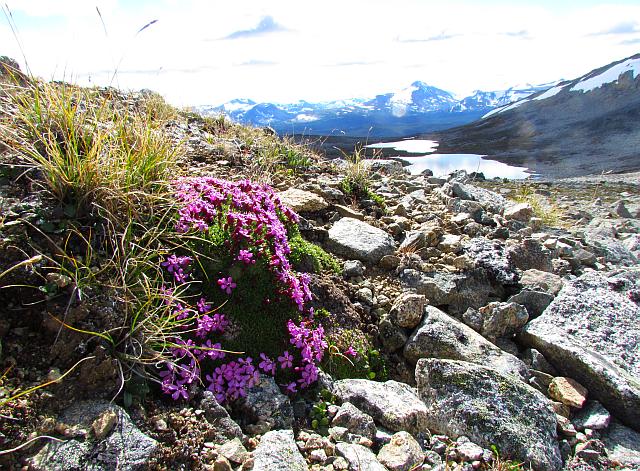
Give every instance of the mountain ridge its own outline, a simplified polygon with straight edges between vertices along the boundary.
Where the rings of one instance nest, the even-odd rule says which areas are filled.
[[[281,134],[312,134],[384,137],[399,137],[422,132],[435,131],[471,122],[493,109],[546,89],[555,84],[527,85],[522,88],[512,87],[502,90],[487,91],[475,90],[473,94],[458,100],[452,93],[421,81],[414,81],[409,86],[394,92],[379,94],[371,98],[352,98],[320,102],[301,100],[291,103],[280,103],[258,102],[247,98],[235,99],[218,106],[197,105],[196,110],[204,115],[225,115],[242,124],[271,127]]]

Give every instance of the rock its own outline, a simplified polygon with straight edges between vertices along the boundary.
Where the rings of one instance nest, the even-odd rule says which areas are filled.
[[[456,445],[456,450],[460,458],[464,461],[470,462],[474,461],[481,460],[484,454],[483,448],[470,441],[462,441],[461,444],[459,439]]]
[[[363,446],[362,445],[340,442],[336,444],[336,451],[337,455],[345,458],[349,465],[349,471],[386,471],[386,469],[377,459],[375,454],[370,449]]]
[[[314,212],[322,210],[328,207],[328,203],[321,197],[314,193],[294,188],[291,188],[283,192],[277,194],[283,204],[289,207],[296,212],[306,213],[307,212]]]
[[[555,377],[549,386],[548,392],[550,397],[564,404],[578,409],[582,407],[586,401],[588,391],[581,385],[573,379],[565,377]]]
[[[611,414],[597,401],[588,401],[582,409],[576,413],[572,420],[578,430],[582,430],[586,429],[597,430],[603,430],[607,428],[611,421]]]
[[[483,320],[482,317],[477,309],[469,308],[465,312],[462,317],[463,322],[477,332],[480,332],[482,325]]]
[[[364,214],[363,214],[348,207],[337,204],[334,206],[336,210],[340,216],[345,217],[356,219],[363,221],[364,219]]]
[[[358,289],[355,294],[355,298],[359,301],[367,305],[372,306],[374,305],[374,297],[373,293],[371,289],[366,287]]]
[[[243,434],[239,425],[231,419],[226,409],[218,403],[214,395],[211,391],[205,390],[202,395],[198,408],[204,411],[204,416],[209,423],[216,426],[215,431],[214,441],[221,442],[235,438],[242,438]]]
[[[365,272],[365,266],[361,261],[357,260],[348,260],[344,262],[343,271],[343,275],[348,277],[352,277],[363,276]]]
[[[632,218],[633,216],[631,213],[627,208],[623,200],[620,200],[613,204],[615,214],[622,218]]]
[[[552,376],[558,376],[558,372],[538,350],[534,349],[526,349],[523,353],[523,359],[525,363],[533,369],[540,371]]]
[[[423,425],[426,417],[426,408],[424,404],[418,397],[414,389],[407,384],[394,381],[378,382],[361,379],[347,379],[334,382],[334,393],[340,400],[352,403],[359,409],[368,414],[379,424],[392,431],[405,431],[416,434],[424,429]]]
[[[263,437],[253,454],[254,460],[253,471],[288,471],[307,470],[308,467],[304,458],[299,451],[294,438],[293,430],[279,430],[277,431],[268,431]]]
[[[464,200],[469,200],[476,201],[482,205],[485,209],[495,213],[501,214],[508,201],[505,198],[498,194],[489,190],[458,182],[453,182],[451,185],[451,194]]]
[[[242,443],[239,438],[235,438],[227,442],[218,447],[218,453],[226,458],[230,461],[239,464],[243,463],[247,459],[248,454],[246,449]]]
[[[553,256],[551,251],[547,249],[538,241],[534,239],[525,239],[520,243],[507,249],[507,256],[514,266],[522,270],[526,270],[535,269],[546,272],[551,272],[553,268],[552,263]]]
[[[488,271],[493,278],[498,282],[504,285],[510,285],[515,284],[518,280],[518,276],[515,266],[505,253],[503,243],[496,241],[492,241],[480,237],[476,237],[463,244],[464,251],[470,259],[474,261],[476,267],[483,268]]]
[[[213,471],[233,471],[233,468],[230,462],[225,456],[221,455],[219,455],[216,459],[213,465]]]
[[[560,291],[564,285],[564,283],[561,277],[552,273],[547,272],[534,269],[530,269],[523,272],[520,281],[521,285],[527,289],[534,290],[539,290],[550,294],[556,296]]]
[[[517,358],[503,351],[484,338],[469,327],[454,319],[433,306],[426,306],[425,315],[422,322],[411,335],[406,344],[403,353],[405,358],[413,364],[417,363],[421,358],[438,358],[464,361],[488,366],[507,374],[511,374],[521,377],[526,377],[527,373],[526,365]]]
[[[630,299],[629,295],[640,283],[640,271],[621,271],[609,278],[597,272],[586,272],[581,277],[566,285],[543,314],[526,325],[520,337],[523,343],[540,351],[563,375],[574,379],[587,388],[592,398],[598,399],[605,407],[632,427],[640,428],[640,384],[637,379],[640,375],[640,356],[637,349],[640,342],[640,307]]]
[[[412,269],[404,269],[400,275],[400,279],[405,287],[413,289],[419,294],[425,295],[431,304],[437,306],[447,305],[448,312],[454,315],[461,315],[470,307],[477,309],[487,304],[490,299],[502,298],[504,294],[504,286],[494,280],[490,272],[482,268],[478,268],[464,273],[430,272],[423,273]]]
[[[399,327],[392,322],[389,316],[383,316],[378,324],[379,337],[385,349],[390,352],[395,352],[404,346],[407,340],[407,336],[402,328]]]
[[[604,257],[605,261],[616,266],[634,266],[638,264],[638,258],[619,241],[616,239],[617,231],[612,221],[598,218],[594,218],[584,230],[584,238],[585,242],[595,254]]]
[[[392,255],[384,255],[380,260],[379,264],[380,268],[387,270],[392,270],[396,269],[399,265],[401,260],[398,256]]]
[[[494,445],[499,449],[502,457],[522,461],[536,469],[553,471],[561,469],[562,463],[557,440],[555,414],[548,399],[537,391],[510,375],[504,375],[490,368],[454,360],[421,359],[416,366],[416,376],[419,397],[424,401],[428,409],[427,424],[429,430],[455,438],[464,435],[480,446],[487,447]]]
[[[329,238],[326,244],[329,250],[348,258],[358,259],[366,263],[375,264],[384,256],[393,254],[395,247],[395,243],[392,237],[385,232],[364,222],[351,218],[342,218],[333,225],[329,231]]]
[[[105,433],[105,437],[96,441],[90,440],[70,439],[65,442],[48,442],[30,461],[30,469],[37,471],[98,470],[145,470],[149,459],[158,446],[156,441],[143,433],[136,427],[123,408],[105,401],[94,400],[78,402],[63,412],[57,422],[88,431],[96,421],[103,417],[115,415],[111,428]],[[101,431],[107,430],[101,427]]]
[[[400,253],[411,252],[416,252],[422,249],[426,246],[426,241],[425,232],[416,230],[407,232],[404,239],[400,245],[398,250]]]
[[[449,234],[445,234],[442,238],[438,245],[438,249],[445,253],[450,253],[457,254],[462,250],[461,239],[460,235]]]
[[[240,406],[244,413],[250,417],[259,418],[267,421],[271,425],[271,429],[284,429],[291,428],[294,419],[293,408],[288,397],[281,392],[273,377],[266,375],[260,375],[260,382],[246,391],[247,394]]]
[[[384,445],[379,452],[377,456],[379,462],[385,466],[389,471],[405,471],[413,469],[422,464],[424,459],[424,454],[418,442],[407,432],[401,431],[393,435],[389,444]]]
[[[388,159],[365,159],[361,161],[373,172],[380,171],[385,174],[389,174],[398,173],[402,174],[406,173],[402,164],[400,161]]]
[[[404,292],[395,301],[389,313],[391,321],[398,326],[404,328],[413,328],[418,325],[422,318],[427,300],[425,296],[409,292]]]
[[[322,463],[326,461],[327,459],[327,455],[324,449],[314,449],[316,450],[312,450],[309,454],[309,457],[310,461],[315,462]]]
[[[376,436],[376,427],[372,417],[369,415],[361,411],[349,402],[344,402],[331,422],[332,426],[341,426],[346,428],[352,433],[363,436],[371,440]]]
[[[529,222],[533,214],[533,209],[529,203],[520,203],[509,207],[504,210],[503,216],[508,220],[515,220],[523,222]]]
[[[640,469],[640,434],[624,426],[615,420],[602,435],[602,440],[605,445],[609,457],[612,461],[617,462],[631,470],[636,470]]]
[[[510,297],[507,301],[509,303],[516,303],[525,307],[530,319],[540,316],[543,312],[553,300],[554,296],[546,292],[528,289],[524,289],[517,294]]]
[[[526,309],[522,305],[512,302],[507,303],[493,302],[479,309],[479,312],[482,317],[482,324],[480,333],[490,340],[494,340],[499,337],[508,337],[519,332],[528,320],[528,314]]]

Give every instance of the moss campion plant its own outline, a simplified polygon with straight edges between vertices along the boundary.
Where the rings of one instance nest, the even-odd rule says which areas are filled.
[[[181,179],[175,183],[176,198],[180,204],[179,217],[176,226],[200,258],[174,254],[162,262],[167,274],[167,285],[163,288],[168,293],[185,283],[200,286],[196,306],[186,306],[167,297],[167,302],[172,304],[172,316],[181,323],[182,332],[174,338],[169,348],[173,359],[165,363],[161,374],[163,391],[175,399],[190,398],[191,386],[199,383],[214,393],[220,402],[230,401],[246,395],[246,389],[259,381],[260,373],[274,376],[289,394],[314,384],[318,375],[317,363],[322,361],[326,345],[323,327],[314,320],[312,308],[307,309],[305,303],[311,299],[308,275],[294,273],[288,258],[291,251],[288,241],[288,233],[298,221],[298,215],[282,204],[271,187],[247,181],[233,182],[207,177]],[[253,356],[230,355],[228,348],[245,351]]]

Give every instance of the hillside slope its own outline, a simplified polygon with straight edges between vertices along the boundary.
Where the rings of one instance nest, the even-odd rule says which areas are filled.
[[[550,176],[569,176],[591,174],[611,171],[622,172],[640,169],[640,54],[594,70],[575,80],[563,82],[550,89],[489,113],[479,120],[464,126],[422,136],[440,141],[439,152],[485,153],[493,159],[514,165],[526,166],[539,173]]]

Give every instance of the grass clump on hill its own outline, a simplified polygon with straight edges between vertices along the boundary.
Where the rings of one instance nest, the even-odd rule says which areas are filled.
[[[340,188],[347,196],[351,196],[356,199],[368,199],[372,200],[381,208],[385,208],[384,198],[377,194],[370,188],[371,182],[370,178],[371,172],[370,168],[366,161],[365,150],[363,146],[357,146],[354,150],[353,154],[349,155],[343,154],[346,161],[346,166],[344,171],[344,175],[340,183]]]

